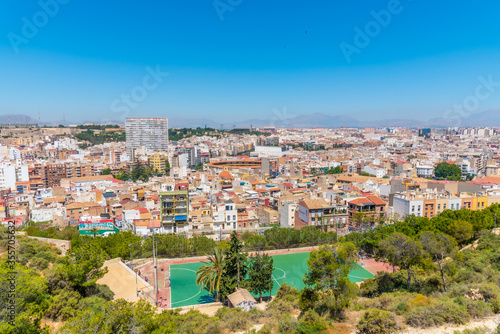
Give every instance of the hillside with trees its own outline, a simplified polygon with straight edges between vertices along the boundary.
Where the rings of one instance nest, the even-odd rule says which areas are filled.
[[[360,333],[393,333],[408,327],[423,330],[437,326],[465,324],[474,320],[479,321],[500,313],[500,237],[492,231],[495,213],[500,211],[499,205],[493,205],[482,211],[448,210],[431,219],[411,216],[393,225],[375,225],[339,238],[338,243],[325,232],[308,230],[292,233],[286,229],[269,229],[264,236],[246,234],[240,238],[234,233],[230,240],[217,243],[205,237],[182,239],[175,235],[158,236],[159,254],[177,253],[172,247],[182,246],[185,257],[197,251],[212,255],[198,273],[199,288],[210,290],[215,299],[225,302],[225,297],[238,285],[264,297],[272,287],[269,277],[273,264],[264,251],[249,257],[248,250],[260,244],[260,249],[283,248],[289,238],[314,238],[323,245],[310,252],[307,271],[303,278],[305,286],[301,291],[285,284],[280,287],[276,296],[262,308],[245,312],[240,309],[220,308],[213,318],[194,310],[182,314],[177,310],[155,311],[154,307],[144,301],[133,304],[123,300],[111,301],[113,295],[108,287],[96,284],[97,279],[106,273],[103,260],[118,257],[129,259],[130,244],[140,241],[132,256],[150,256],[151,240],[138,237],[127,231],[104,238],[81,237],[64,229],[45,232],[35,225],[28,228],[31,234],[45,233],[56,238],[72,238],[72,248],[65,257],[49,246],[22,236],[17,236],[18,243],[16,309],[14,325],[9,324],[6,312],[0,313],[0,333],[50,333],[45,324],[55,321],[63,324],[58,333],[211,333],[251,332],[270,333],[324,333],[356,331]],[[383,272],[359,285],[350,282],[347,276],[361,254],[387,262],[395,271]],[[8,234],[1,230],[0,287],[6,287],[8,274],[7,250]],[[4,310],[7,302],[6,294],[2,294],[0,305]],[[474,333],[486,333],[485,329],[477,329]]]

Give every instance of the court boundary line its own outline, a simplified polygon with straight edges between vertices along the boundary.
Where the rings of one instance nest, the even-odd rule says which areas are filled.
[[[180,303],[182,303],[192,299],[196,297],[201,293],[203,289],[200,289],[197,294],[193,295],[193,296],[181,301],[172,302],[172,290],[170,293],[170,301],[171,307],[169,308],[173,308],[173,305]],[[194,272],[196,275],[196,271],[192,269],[186,268],[172,268],[172,266],[171,265],[169,269],[170,271],[175,269],[178,270],[184,270]],[[181,264],[180,264],[178,265],[183,265]],[[194,305],[199,305],[197,304],[196,304]]]
[[[172,259],[172,261],[165,259],[159,262],[168,262],[171,271],[175,269],[190,271],[196,274],[196,271],[192,269],[186,268],[176,268],[171,266],[180,266],[188,264],[196,263],[200,263],[207,262],[199,258],[189,258],[183,259],[184,261],[180,259]],[[198,296],[202,293],[203,289],[201,289],[193,296],[181,301],[172,302],[172,292],[170,292],[170,308],[186,307],[205,304],[206,303],[202,303],[184,306],[174,306],[177,304],[183,303],[188,301]],[[307,253],[311,251],[311,249],[307,250],[303,249],[294,249],[294,251],[290,251],[282,253],[274,254],[268,254],[271,256],[288,255],[304,253]],[[272,274],[272,278],[279,288],[280,284],[281,285],[280,281],[287,278],[287,271],[279,267],[274,267],[275,270],[280,270],[284,275],[278,278],[273,275]],[[348,277],[364,281],[374,277],[362,277],[349,274]],[[360,263],[356,263],[358,264],[359,268],[364,269],[366,272],[374,276],[375,276],[372,272],[363,267]],[[295,284],[291,284],[291,286],[295,286]],[[246,254],[250,255],[249,253]]]
[[[171,302],[171,306],[172,305],[185,302],[192,299],[193,298],[197,297],[202,291],[201,289],[197,294],[191,297],[184,300],[175,302]],[[199,304],[194,304],[197,305]]]
[[[286,276],[287,272],[281,268],[279,267],[274,267],[275,270],[281,270],[283,272],[283,276],[279,277],[280,278],[275,278],[276,280],[280,280],[286,278]]]

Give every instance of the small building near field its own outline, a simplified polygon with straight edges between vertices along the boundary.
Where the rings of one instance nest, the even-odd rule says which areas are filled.
[[[228,296],[228,307],[230,308],[239,307],[244,311],[248,311],[254,308],[257,303],[257,302],[253,297],[248,290],[244,289],[237,289],[237,291],[229,295]]]

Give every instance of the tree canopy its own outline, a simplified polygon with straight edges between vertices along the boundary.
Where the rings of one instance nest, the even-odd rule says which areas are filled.
[[[436,165],[434,169],[434,173],[436,178],[441,179],[455,181],[460,181],[462,175],[460,167],[456,165],[447,163],[448,162],[444,162]]]

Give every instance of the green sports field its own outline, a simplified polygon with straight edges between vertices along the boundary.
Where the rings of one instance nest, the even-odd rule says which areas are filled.
[[[200,287],[196,285],[196,272],[203,263],[201,262],[173,265],[170,266],[171,285],[171,304],[173,308],[178,307],[214,302],[212,298],[205,290],[200,291]],[[273,278],[275,283],[271,295],[275,295],[280,285],[285,282],[299,290],[304,287],[303,278],[307,270],[307,263],[306,261],[309,257],[309,252],[299,253],[272,256],[275,269],[273,272]],[[363,280],[374,277],[370,272],[358,265],[349,274],[351,281],[356,282],[360,282]]]

